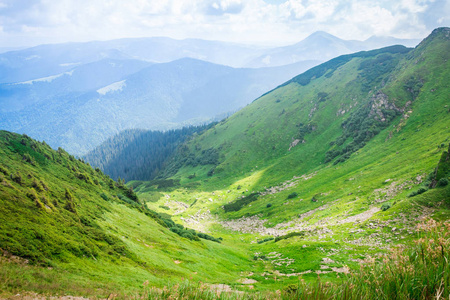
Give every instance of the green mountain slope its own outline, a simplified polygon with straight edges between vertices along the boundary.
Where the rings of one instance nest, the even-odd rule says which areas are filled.
[[[31,291],[42,293],[75,293],[79,295],[106,296],[114,291],[129,295],[141,291],[143,282],[148,281],[153,285],[164,285],[169,280],[175,282],[185,278],[213,282],[220,278],[221,282],[234,282],[242,268],[251,262],[245,252],[238,251],[226,241],[216,241],[210,236],[189,230],[173,223],[168,216],[159,215],[145,208],[132,190],[112,180],[98,169],[94,169],[60,149],[54,151],[47,144],[36,141],[26,136],[0,131],[0,248],[4,255],[0,257],[0,289],[4,294]],[[222,257],[226,261],[217,261],[216,257]]]
[[[297,283],[299,276],[308,281],[316,281],[318,273],[323,280],[336,281],[347,268],[357,270],[360,262],[385,252],[394,245],[411,243],[416,237],[416,223],[431,217],[442,221],[449,218],[450,198],[449,173],[445,163],[450,139],[450,112],[449,108],[450,80],[450,28],[439,28],[414,49],[394,47],[340,57],[310,70],[258,99],[237,113],[180,147],[163,174],[180,185],[166,189],[152,182],[133,182],[129,183],[143,199],[151,199],[146,205],[157,211],[165,211],[182,224],[244,243],[243,247],[252,253],[255,262],[248,274],[256,289],[278,289],[282,284]],[[156,193],[166,193],[169,197],[158,197]]]
[[[439,28],[414,49],[394,47],[339,57],[294,78],[203,133],[192,138],[179,147],[160,177],[151,181],[131,181],[124,187],[60,150],[56,152],[26,137],[4,132],[0,134],[1,199],[0,246],[10,258],[1,258],[0,279],[1,289],[11,293],[23,290],[71,292],[81,295],[105,295],[112,290],[121,290],[129,296],[140,291],[146,279],[151,285],[162,286],[169,282],[180,282],[181,278],[221,285],[221,289],[248,291],[241,297],[252,296],[251,292],[263,292],[261,298],[277,298],[281,290],[290,293],[286,298],[298,299],[295,293],[305,283],[341,284],[320,298],[346,297],[352,293],[353,298],[376,297],[381,290],[386,299],[397,297],[421,299],[440,293],[449,294],[448,249],[448,227],[429,222],[419,228],[435,232],[418,241],[417,224],[429,218],[446,221],[450,216],[450,133],[449,84],[450,28]],[[375,269],[385,261],[390,261],[381,272],[366,269],[373,277],[362,275],[361,280],[345,274],[358,271],[361,263]],[[401,256],[401,250],[393,250],[392,261],[381,257],[398,245],[412,246],[418,244],[408,256]],[[34,265],[16,264],[11,254],[30,259]],[[54,289],[44,284],[61,272]],[[439,266],[429,267],[435,256],[440,256]],[[411,277],[411,269],[428,271]],[[222,243],[212,241],[213,237],[223,237]],[[166,295],[165,288],[153,292]],[[348,288],[359,292],[340,292]],[[181,297],[176,291],[173,298]]]
[[[448,120],[447,110],[443,106],[447,104],[449,69],[448,61],[449,51],[448,29],[437,29],[413,51],[399,46],[339,57],[306,72],[267,94],[180,149],[180,154],[166,173],[182,179],[189,173],[204,174],[204,179],[212,167],[215,174],[209,181],[230,183],[235,179],[247,176],[256,170],[263,170],[267,174],[257,186],[271,185],[299,174],[304,174],[331,162],[338,163],[346,160],[378,135],[388,133],[390,138],[412,133],[419,122],[429,123],[439,119],[442,135]],[[203,166],[201,171],[189,158],[200,158],[202,151],[208,151],[219,156],[216,166]],[[433,125],[433,131],[438,131]]]

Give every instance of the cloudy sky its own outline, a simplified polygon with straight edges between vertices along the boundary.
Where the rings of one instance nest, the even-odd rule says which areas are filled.
[[[197,38],[252,43],[279,45],[294,43],[319,30],[325,31],[344,39],[355,39],[362,40],[374,35],[387,35],[403,38],[423,38],[436,27],[450,26],[450,0],[125,0],[0,0],[0,47],[10,47],[73,41],[103,40],[127,37],[165,36],[179,39],[186,38]]]

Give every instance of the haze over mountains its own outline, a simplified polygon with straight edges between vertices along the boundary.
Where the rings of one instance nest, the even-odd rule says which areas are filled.
[[[394,42],[413,46],[417,41],[386,38],[372,38],[363,42],[343,40],[323,32],[317,32],[299,43],[288,47],[267,48],[193,39],[179,40],[159,38],[125,39],[102,42],[76,43],[37,46],[32,48],[0,54],[0,128],[27,134],[46,141],[53,147],[63,147],[73,154],[84,154],[111,136],[123,130],[137,128],[143,129],[164,130],[188,124],[199,124],[230,113],[246,105],[261,95],[296,75],[328,59],[341,54],[381,47]]]

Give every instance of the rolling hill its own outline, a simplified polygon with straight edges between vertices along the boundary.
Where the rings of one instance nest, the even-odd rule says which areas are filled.
[[[160,215],[146,208],[133,191],[119,182],[113,181],[98,169],[94,169],[61,149],[53,150],[45,143],[36,141],[24,135],[0,131],[0,292],[2,298],[12,291],[30,291],[36,293],[70,293],[80,295],[105,297],[115,293],[129,297],[141,291],[145,281],[160,285],[167,284],[167,280],[181,281],[185,278],[213,282],[218,278],[232,281],[238,278],[242,266],[251,263],[244,253],[223,241],[203,233],[195,232],[173,222],[168,215]],[[218,261],[216,257],[221,257],[227,261]]]

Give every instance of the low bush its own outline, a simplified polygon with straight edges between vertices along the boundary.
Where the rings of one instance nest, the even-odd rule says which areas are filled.
[[[384,203],[383,205],[382,203],[381,210],[384,211],[385,211],[392,207],[391,203]]]
[[[295,192],[294,192],[290,194],[289,194],[287,198],[290,199],[295,198],[299,195]]]
[[[426,187],[421,187],[417,190],[412,192],[407,196],[409,197],[413,197],[417,195],[421,194],[427,191],[429,189]]]
[[[36,191],[34,188],[30,188],[27,193],[28,194],[26,194],[29,199],[34,200],[38,199]]]
[[[225,212],[238,211],[243,207],[248,204],[257,200],[259,195],[259,193],[251,193],[251,194],[240,199],[238,199],[230,203],[224,205],[224,208]]]
[[[281,240],[286,239],[297,236],[303,236],[306,234],[303,232],[291,232],[287,234],[282,236],[278,236],[275,238],[275,242],[277,242]]]
[[[442,178],[438,181],[437,185],[441,187],[447,186],[449,184],[449,180],[446,178]]]
[[[100,194],[100,197],[106,201],[109,201],[109,198],[104,192]]]
[[[273,237],[269,237],[267,238],[266,238],[262,240],[258,240],[257,243],[260,244],[273,240],[275,239]]]
[[[29,163],[34,166],[36,165],[36,161],[35,160],[29,153],[25,153],[23,156],[23,161],[24,161],[28,163]]]
[[[11,176],[10,176],[13,181],[21,185],[22,185],[23,181],[21,174],[19,172],[15,172],[17,173],[11,174]]]

